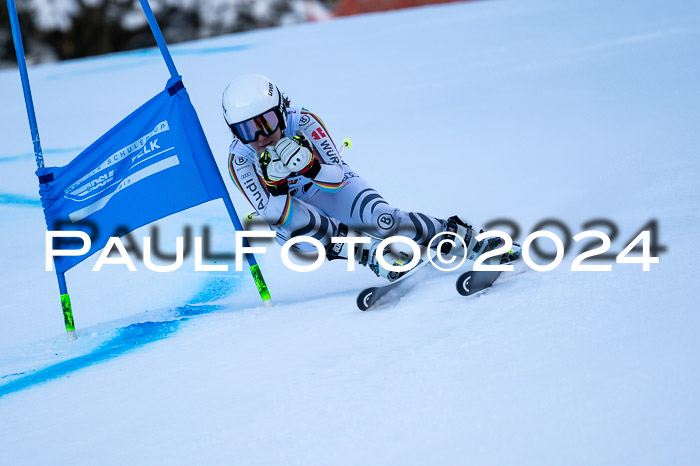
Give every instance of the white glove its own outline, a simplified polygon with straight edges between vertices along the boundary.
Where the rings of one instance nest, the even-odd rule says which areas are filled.
[[[258,171],[262,176],[266,184],[270,186],[282,184],[290,174],[291,170],[285,166],[274,147],[268,146],[264,152],[258,156]]]
[[[301,145],[301,136],[298,136],[293,139],[286,137],[282,137],[276,145],[275,150],[286,167],[292,172],[302,172],[313,163],[313,155],[311,151],[305,147]]]

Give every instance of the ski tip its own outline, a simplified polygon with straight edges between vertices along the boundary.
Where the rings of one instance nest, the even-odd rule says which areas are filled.
[[[469,288],[472,275],[471,276],[471,272],[466,272],[459,276],[458,280],[456,282],[456,288],[458,293],[463,296],[468,296],[471,292],[470,288]]]
[[[371,299],[374,292],[374,289],[371,288],[364,291],[358,295],[356,302],[357,306],[361,311],[365,311],[369,309],[372,304]]]
[[[492,286],[501,273],[501,271],[485,271],[469,271],[460,275],[456,283],[456,287],[459,294],[463,296],[469,296],[475,294]]]

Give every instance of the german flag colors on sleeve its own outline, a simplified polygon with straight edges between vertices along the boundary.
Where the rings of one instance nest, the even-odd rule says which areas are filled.
[[[273,225],[278,226],[284,226],[288,224],[291,220],[293,211],[293,206],[291,197],[288,193],[286,196],[285,205],[282,211],[282,213],[278,221]]]
[[[228,167],[230,176],[234,183],[241,193],[245,193],[244,192],[240,183],[235,173],[235,171],[233,165],[233,160],[235,155],[232,153],[230,153],[228,163]]]
[[[335,182],[325,182],[317,179],[311,181],[316,185],[322,190],[328,192],[335,192],[339,190],[343,185],[343,181]]]

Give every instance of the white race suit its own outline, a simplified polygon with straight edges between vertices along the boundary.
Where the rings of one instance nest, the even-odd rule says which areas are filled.
[[[255,209],[277,234],[278,241],[283,242],[294,236],[310,236],[316,238],[326,247],[330,245],[332,236],[338,236],[339,226],[341,222],[349,227],[378,238],[400,235],[407,237],[424,246],[438,233],[446,229],[446,221],[422,213],[405,211],[392,207],[387,201],[340,158],[338,150],[325,126],[319,118],[304,108],[287,108],[287,123],[282,135],[292,138],[300,131],[312,147],[314,154],[321,162],[321,169],[315,178],[311,179],[292,173],[287,180],[288,193],[272,195],[256,170],[256,151],[235,137],[230,147],[229,166],[230,177]]]

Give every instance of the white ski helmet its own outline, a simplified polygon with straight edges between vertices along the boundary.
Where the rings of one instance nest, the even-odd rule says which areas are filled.
[[[283,96],[275,84],[265,76],[258,74],[246,74],[237,77],[228,83],[223,93],[222,100],[223,112],[226,122],[230,126],[246,121],[261,115],[270,110],[274,110],[280,121],[280,125],[282,129],[286,128],[286,114]]]

